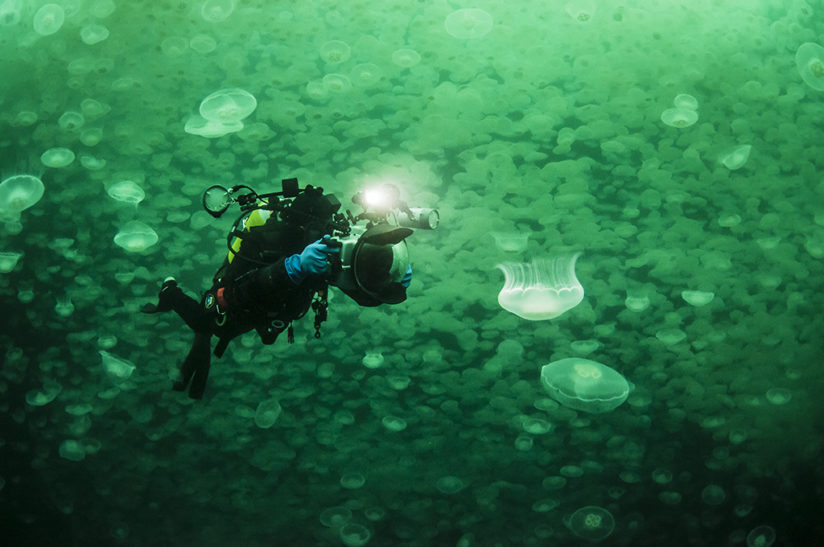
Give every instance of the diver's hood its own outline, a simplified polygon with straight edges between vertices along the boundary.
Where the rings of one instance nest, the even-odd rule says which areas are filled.
[[[359,302],[357,295],[365,295],[379,302],[393,304],[405,300],[405,290],[400,284],[409,267],[409,253],[405,238],[413,233],[412,229],[384,224],[378,224],[366,230],[359,238],[352,253],[351,263],[344,266],[336,285]]]

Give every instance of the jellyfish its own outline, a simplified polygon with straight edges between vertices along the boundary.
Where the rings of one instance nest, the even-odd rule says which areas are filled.
[[[80,113],[75,111],[67,111],[58,118],[58,124],[63,130],[70,131],[74,131],[80,128],[84,124],[85,120],[84,116]]]
[[[22,0],[2,0],[0,3],[0,25],[5,26],[12,26],[17,24],[21,21]]]
[[[696,290],[686,290],[681,292],[682,298],[689,304],[696,307],[701,307],[710,303],[714,298],[714,293],[712,292]]]
[[[342,543],[348,547],[360,547],[367,544],[369,542],[371,535],[370,531],[365,527],[356,523],[348,523],[339,528],[339,535]]]
[[[352,490],[361,488],[365,484],[366,480],[363,474],[356,472],[350,472],[352,473],[347,473],[341,476],[340,481],[339,481],[342,487],[348,489],[352,489]]]
[[[107,39],[111,32],[104,26],[96,24],[89,24],[81,28],[80,35],[83,42],[88,45],[94,45]]]
[[[354,66],[350,73],[350,79],[355,85],[365,87],[373,85],[379,81],[382,76],[380,67],[372,63],[365,63]]]
[[[202,54],[206,54],[216,49],[217,43],[213,38],[205,34],[198,34],[189,39],[189,47],[198,53]]]
[[[604,539],[612,533],[615,524],[613,516],[604,508],[596,506],[587,506],[579,509],[572,514],[567,523],[567,525],[573,533],[582,538],[592,541],[599,541]]]
[[[35,32],[40,35],[45,36],[51,35],[57,32],[63,25],[65,18],[65,12],[62,7],[53,3],[42,5],[42,7],[34,14],[33,24]]]
[[[691,95],[682,93],[675,96],[673,103],[676,108],[680,108],[693,110],[697,110],[699,105],[697,99]]]
[[[132,204],[136,207],[145,197],[145,192],[138,184],[130,180],[122,180],[110,186],[107,191],[108,195],[115,200]]]
[[[551,397],[566,407],[590,413],[603,413],[611,411],[623,403],[628,397],[630,390],[629,384],[623,376],[612,368],[592,360],[576,357],[567,358],[552,362],[542,367],[540,375],[542,384]]]
[[[206,0],[201,7],[201,15],[204,20],[211,22],[221,22],[227,19],[233,12],[235,5],[235,0]]]
[[[792,398],[792,392],[785,388],[770,388],[766,393],[766,397],[768,401],[772,404],[780,406],[780,405],[784,405],[790,402]]]
[[[808,42],[801,45],[797,50],[795,58],[798,71],[805,83],[809,86],[819,91],[824,91],[824,47],[816,43]]]
[[[362,364],[366,367],[372,369],[378,368],[382,366],[384,362],[384,357],[380,351],[368,351],[362,359]]]
[[[68,317],[72,315],[76,307],[73,304],[69,295],[65,295],[61,297],[57,297],[56,302],[54,309],[57,314],[61,317]]]
[[[325,509],[320,515],[319,518],[322,525],[332,528],[338,528],[343,526],[351,519],[352,513],[350,509],[344,506],[336,506]]]
[[[388,430],[396,432],[404,430],[408,426],[405,420],[399,417],[389,415],[382,418],[382,425]]]
[[[239,121],[247,117],[256,109],[257,101],[253,95],[243,89],[237,88],[229,88],[216,91],[204,98],[200,105],[199,110],[202,117],[207,120],[228,124]]]
[[[496,266],[504,272],[505,278],[504,286],[497,297],[501,307],[525,319],[535,321],[555,318],[576,306],[583,300],[584,290],[575,274],[575,264],[580,252],[572,255],[565,255],[547,259],[536,259],[529,263],[517,263],[507,262]]]
[[[12,252],[0,252],[0,273],[8,273],[12,271],[16,266],[19,260],[22,256],[22,253]]]
[[[661,115],[661,120],[668,126],[679,128],[685,128],[694,124],[698,119],[698,114],[696,110],[681,107],[679,108],[672,108],[664,110]]]
[[[565,10],[570,17],[579,22],[586,22],[590,21],[595,11],[595,3],[591,0],[575,0],[570,2],[565,6]]]
[[[184,127],[185,132],[191,134],[201,136],[208,138],[216,138],[221,137],[227,134],[234,133],[242,130],[244,127],[243,121],[238,121],[226,123],[212,120],[208,120],[199,115],[193,115],[187,121]]]
[[[0,182],[0,211],[5,211],[13,213],[18,213],[34,205],[41,199],[44,194],[44,185],[40,179],[31,175],[14,175]]]
[[[41,162],[48,167],[57,168],[65,167],[71,164],[75,158],[75,153],[66,148],[58,147],[57,147],[46,150],[41,156]]]
[[[114,238],[114,242],[119,246],[129,252],[140,252],[152,246],[158,241],[158,237],[155,231],[147,225],[139,221],[130,221],[120,229]]]
[[[767,525],[761,525],[752,529],[748,534],[746,538],[747,544],[748,547],[769,547],[774,544],[776,537],[776,533],[774,529]]]
[[[744,166],[748,159],[749,158],[752,147],[751,145],[741,145],[725,153],[720,160],[723,165],[730,170],[736,170]]]
[[[104,350],[99,350],[102,359],[102,363],[105,371],[112,376],[119,379],[124,380],[130,377],[136,367],[129,361],[118,357]]]
[[[349,90],[351,87],[351,81],[345,74],[331,73],[325,75],[322,80],[324,88],[331,93],[342,93]]]
[[[436,482],[436,487],[439,492],[449,495],[454,494],[460,491],[464,488],[464,482],[459,477],[451,475],[446,475],[439,478]]]
[[[497,248],[506,252],[521,252],[526,250],[530,233],[528,232],[490,232],[495,241]]]
[[[463,39],[475,39],[482,38],[492,30],[493,24],[493,19],[491,15],[482,9],[476,8],[467,8],[454,11],[447,16],[444,23],[447,33],[456,38]]]
[[[346,42],[339,40],[331,40],[324,43],[320,48],[320,57],[328,64],[339,64],[344,62],[350,58],[351,52],[351,48]]]
[[[271,428],[275,423],[282,412],[282,408],[278,400],[274,398],[261,401],[257,407],[254,419],[256,425],[263,429]]]
[[[409,68],[416,65],[420,62],[421,57],[414,49],[408,48],[402,48],[394,51],[392,55],[392,62],[396,65],[405,68]]]

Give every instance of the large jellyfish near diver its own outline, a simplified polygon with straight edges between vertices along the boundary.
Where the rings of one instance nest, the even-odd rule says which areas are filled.
[[[580,252],[572,255],[564,255],[547,259],[536,259],[529,263],[506,262],[495,266],[504,272],[505,278],[504,286],[498,296],[498,303],[505,309],[525,319],[535,321],[555,318],[576,306],[583,300],[584,290],[575,274],[575,264]]]
[[[34,205],[41,199],[44,194],[44,185],[40,179],[31,175],[14,175],[0,182],[0,211],[7,212],[18,213]]]
[[[599,541],[604,539],[610,535],[614,529],[615,523],[614,519],[610,512],[601,507],[595,506],[587,506],[579,509],[572,514],[568,520],[567,525],[573,533],[582,538],[592,541]]]
[[[593,413],[604,413],[613,410],[626,400],[630,391],[629,383],[620,373],[607,366],[592,360],[577,357],[567,358],[552,362],[542,367],[540,375],[541,383],[552,398],[568,408]]]
[[[129,252],[140,252],[155,244],[158,240],[158,235],[151,227],[139,221],[130,221],[120,229],[114,238],[114,242],[119,246]]]

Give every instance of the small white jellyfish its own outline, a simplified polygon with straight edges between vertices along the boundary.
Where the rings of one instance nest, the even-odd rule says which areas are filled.
[[[22,4],[22,0],[4,0],[0,2],[0,25],[5,26],[12,26],[17,24],[21,21]]]
[[[587,506],[579,509],[572,514],[566,524],[574,534],[587,540],[595,542],[602,540],[607,537],[613,532],[615,524],[614,518],[609,511],[601,507],[595,506]]]
[[[122,180],[111,185],[107,190],[107,194],[114,200],[133,204],[136,207],[145,197],[145,192],[136,182],[129,180]]]
[[[421,58],[419,53],[413,49],[409,48],[396,49],[392,54],[392,62],[396,65],[405,68],[409,68],[416,65],[420,62]]]
[[[189,47],[198,53],[203,55],[211,52],[215,50],[217,46],[217,42],[210,36],[205,34],[198,34],[189,39]]]
[[[628,291],[624,303],[628,310],[638,313],[645,310],[649,307],[651,302],[648,296],[639,292]]]
[[[715,295],[713,292],[696,290],[685,290],[681,292],[682,298],[689,304],[696,307],[701,307],[706,305],[713,301]]]
[[[623,376],[612,368],[592,360],[577,357],[558,360],[543,366],[540,375],[541,383],[551,397],[566,407],[590,413],[603,413],[611,411],[623,403],[628,397],[630,390],[629,384]]]
[[[75,158],[74,152],[69,149],[61,147],[56,147],[46,150],[41,156],[41,162],[48,167],[57,168],[65,167],[71,164]]]
[[[565,9],[566,13],[574,20],[580,22],[585,23],[590,21],[594,15],[596,6],[593,0],[574,0],[566,4]]]
[[[354,66],[350,72],[350,80],[355,86],[368,87],[377,83],[382,77],[381,68],[372,63],[364,63]]]
[[[42,6],[34,15],[33,24],[35,32],[40,35],[45,36],[51,35],[57,32],[62,26],[65,20],[65,12],[63,8],[57,4],[51,3]]]
[[[323,85],[326,90],[332,94],[337,94],[346,92],[352,87],[350,79],[346,75],[337,73],[331,73],[325,75],[322,80]]]
[[[44,194],[44,186],[41,180],[37,177],[30,175],[14,175],[0,182],[0,211],[18,213],[34,205],[41,199]]]
[[[343,474],[339,481],[342,487],[348,489],[353,490],[361,488],[365,483],[366,479],[362,473],[356,472],[352,472]]]
[[[391,431],[398,432],[404,430],[407,426],[407,422],[402,418],[394,416],[389,415],[382,418],[382,425],[387,429]]]
[[[109,375],[122,380],[129,378],[135,369],[134,364],[127,360],[118,357],[104,350],[100,350],[99,353],[101,355],[103,368]]]
[[[346,42],[339,40],[330,40],[321,45],[320,50],[320,57],[328,64],[339,64],[349,60],[351,53],[351,48]]]
[[[752,147],[751,145],[742,145],[734,148],[723,155],[720,161],[728,170],[736,170],[744,166],[749,158]]]
[[[206,0],[201,7],[201,15],[204,20],[211,22],[221,22],[227,19],[233,12],[235,5],[235,0]]]
[[[670,108],[663,111],[661,115],[661,120],[668,126],[679,128],[685,128],[690,126],[697,122],[698,118],[698,114],[696,110],[680,107],[682,108]]]
[[[816,43],[808,42],[801,45],[797,50],[795,58],[798,71],[805,83],[809,86],[819,91],[824,91],[824,47]]]
[[[785,388],[770,388],[766,393],[766,398],[771,404],[779,406],[784,405],[790,402],[792,398],[792,392]]]
[[[465,8],[454,11],[447,16],[444,23],[447,33],[456,38],[463,39],[476,39],[484,37],[492,30],[493,24],[493,17],[487,12],[478,8]]]
[[[491,236],[494,238],[497,248],[506,252],[521,252],[526,250],[530,233],[528,232],[491,232]]]
[[[85,117],[96,118],[104,115],[111,111],[111,106],[91,98],[87,98],[80,102],[81,110]]]
[[[114,237],[114,242],[119,246],[129,252],[140,252],[154,245],[158,240],[158,236],[152,228],[145,224],[139,221],[130,221],[120,229],[120,230]]]
[[[694,96],[687,94],[677,94],[673,101],[674,106],[677,108],[684,108],[693,110],[697,110],[699,105],[698,101]]]
[[[249,116],[256,109],[257,101],[251,93],[239,88],[228,88],[216,91],[204,98],[200,105],[199,110],[201,116],[207,120],[228,124],[240,121]]]
[[[75,131],[82,127],[85,121],[84,117],[80,112],[72,111],[67,111],[62,114],[58,120],[58,124],[63,130],[70,131]]]
[[[104,26],[96,24],[89,24],[82,27],[80,33],[81,40],[88,45],[94,45],[106,40],[110,34],[109,30]]]
[[[56,302],[54,309],[58,316],[66,318],[71,316],[76,308],[67,294],[61,297],[57,297]]]
[[[218,121],[208,120],[199,115],[193,115],[187,121],[183,129],[187,133],[200,136],[207,138],[216,138],[224,136],[228,134],[241,131],[244,127],[243,121],[239,121],[227,123],[223,123]]]
[[[463,480],[456,476],[451,475],[447,475],[439,478],[436,482],[436,487],[438,491],[444,494],[449,495],[457,493],[465,487]]]
[[[349,547],[361,547],[367,544],[371,537],[371,532],[365,527],[359,524],[350,522],[340,527],[338,534],[344,546]]]
[[[362,364],[366,367],[372,369],[378,368],[382,366],[384,362],[384,358],[381,352],[372,350],[374,351],[368,351],[362,359]]]
[[[16,266],[19,260],[22,256],[22,253],[12,252],[0,252],[0,273],[8,273],[12,271]]]
[[[658,340],[668,346],[676,344],[684,340],[687,335],[683,330],[676,328],[665,328],[657,331],[655,335]]]
[[[746,539],[747,543],[747,547],[771,547],[774,543],[776,539],[776,532],[771,526],[765,525],[761,525],[752,529],[747,535]]]
[[[501,307],[525,319],[533,321],[551,319],[559,316],[578,305],[583,300],[584,290],[575,274],[575,265],[580,252],[572,255],[566,255],[545,259],[536,259],[529,263],[520,263],[508,262],[495,266],[504,272],[505,278],[504,286],[497,297]]]
[[[271,428],[275,423],[282,412],[282,408],[278,400],[274,398],[270,398],[259,403],[255,413],[254,421],[259,428],[266,429]]]

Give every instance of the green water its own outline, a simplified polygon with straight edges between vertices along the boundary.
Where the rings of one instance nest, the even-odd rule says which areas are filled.
[[[0,251],[22,255],[0,278],[0,408],[0,522],[7,545],[526,545],[590,545],[570,529],[584,523],[597,538],[610,518],[581,508],[598,505],[614,517],[614,530],[600,545],[746,545],[749,532],[762,524],[774,528],[777,545],[813,546],[824,539],[818,508],[821,496],[824,236],[824,94],[800,76],[795,53],[803,43],[824,43],[824,9],[820,1],[381,1],[59,1],[65,21],[34,31],[40,0],[0,0],[0,178],[27,173],[43,179],[44,197],[18,215],[1,203]],[[214,365],[203,401],[169,390],[192,334],[177,316],[139,314],[166,275],[174,275],[193,297],[206,288],[224,257],[229,218],[214,220],[201,208],[201,193],[212,184],[249,184],[261,192],[275,191],[286,176],[327,189],[349,206],[352,193],[381,181],[397,183],[410,205],[440,209],[441,227],[409,238],[414,274],[406,303],[364,310],[334,288],[322,339],[314,340],[311,315],[296,324],[296,343],[262,346],[254,333],[237,339]],[[580,252],[574,272],[585,293],[580,304],[551,320],[527,321],[497,304],[504,279],[496,264],[557,257]],[[590,414],[557,404],[541,383],[541,366],[577,355],[604,364],[623,375],[633,387],[626,402],[606,413]],[[186,133],[208,94],[242,88],[258,101],[254,112],[220,137]],[[132,220],[151,227],[159,241],[144,250],[115,245],[114,236]],[[129,179],[146,193],[139,205],[114,200],[106,191]],[[661,121],[680,93],[692,96],[698,106],[682,107],[680,128]],[[40,156],[51,148],[69,148],[76,158],[66,167],[46,167]],[[727,153],[751,145],[743,167],[731,163]],[[100,351],[128,361],[107,372]],[[525,249],[500,234],[529,234]]]

